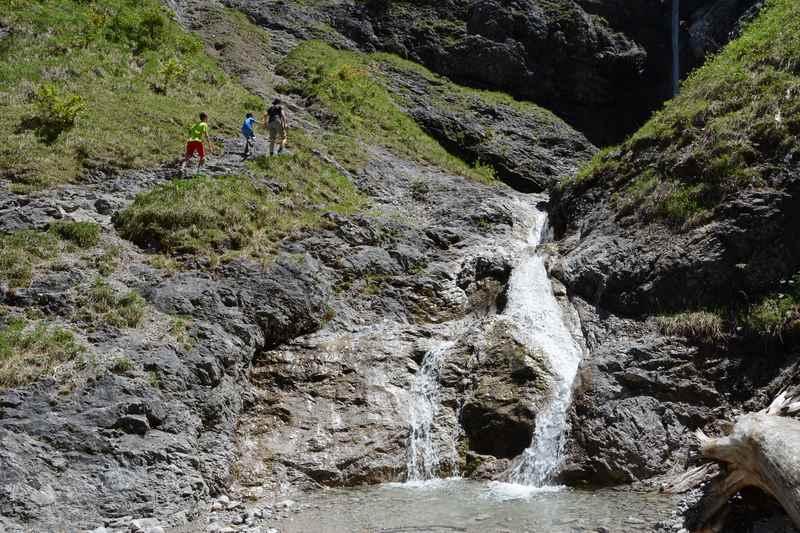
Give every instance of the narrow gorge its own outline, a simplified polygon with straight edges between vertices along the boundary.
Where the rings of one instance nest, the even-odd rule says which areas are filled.
[[[0,515],[0,532],[185,533],[393,532],[796,533],[800,497],[796,459],[800,382],[800,138],[800,4],[793,0],[0,0]],[[240,127],[246,112],[260,118],[277,98],[288,116],[288,150],[271,157],[267,124],[257,123],[254,155],[245,156]],[[181,166],[187,128],[207,112],[211,143],[204,165]]]

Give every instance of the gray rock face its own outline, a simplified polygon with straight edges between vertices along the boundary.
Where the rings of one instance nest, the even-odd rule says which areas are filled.
[[[736,305],[742,294],[759,294],[780,278],[796,271],[799,257],[796,247],[784,239],[790,227],[796,227],[797,194],[790,189],[745,192],[718,209],[711,224],[679,234],[658,226],[646,227],[624,219],[614,220],[604,203],[603,193],[591,189],[563,197],[554,218],[557,229],[563,229],[559,243],[564,255],[561,261],[551,261],[552,273],[564,282],[569,290],[599,307],[582,306],[582,324],[589,346],[574,404],[572,456],[564,478],[603,484],[641,480],[685,466],[688,460],[688,432],[708,424],[764,386],[773,391],[793,374],[791,358],[767,353],[763,346],[740,344],[698,349],[679,339],[666,339],[641,321],[617,319],[608,310],[627,316],[638,316],[702,306]],[[743,357],[739,354],[761,352],[759,358]],[[759,410],[768,399],[761,393]]]
[[[633,315],[656,310],[679,310],[692,307],[727,304],[737,297],[729,291],[732,285],[745,294],[759,294],[783,277],[791,277],[800,263],[800,247],[794,242],[785,240],[784,236],[799,224],[800,192],[796,180],[788,181],[784,190],[765,190],[744,192],[716,209],[712,223],[681,233],[653,225],[646,228],[635,222],[614,219],[602,200],[591,200],[593,193],[583,197],[570,193],[560,199],[555,219],[562,236],[560,246],[564,254],[564,262],[554,269],[554,274],[576,293],[604,307],[622,314]]]
[[[335,295],[327,302],[332,311],[321,331],[297,338],[258,355],[253,366],[253,405],[241,421],[237,491],[256,498],[288,486],[294,490],[319,484],[331,486],[351,485],[405,479],[409,430],[409,408],[414,377],[426,352],[449,339],[457,343],[445,353],[439,375],[442,407],[435,421],[435,445],[441,456],[440,474],[463,468],[467,448],[508,457],[529,444],[535,421],[532,407],[547,391],[547,370],[536,356],[528,356],[507,336],[498,335],[497,346],[483,350],[482,317],[498,313],[498,301],[510,273],[510,255],[517,244],[511,226],[516,224],[515,195],[504,187],[490,187],[399,160],[380,150],[358,180],[384,215],[376,222],[362,218],[336,219],[336,224],[287,244],[294,254],[307,254],[320,262],[319,275],[330,280]],[[430,185],[424,200],[413,200],[420,180]],[[452,237],[444,227],[460,228]],[[514,444],[502,442],[511,434]]]
[[[589,141],[550,112],[532,105],[518,104],[509,99],[490,98],[477,91],[471,92],[461,90],[441,78],[429,77],[419,71],[385,63],[382,79],[404,105],[411,116],[428,132],[452,152],[462,154],[470,161],[491,165],[497,173],[497,177],[518,190],[526,192],[546,191],[564,177],[574,175],[582,164],[587,162],[596,150]]]
[[[572,431],[567,463],[562,475],[565,480],[588,482],[594,484],[618,484],[644,480],[685,466],[688,459],[689,432],[711,422],[726,403],[707,365],[696,349],[677,338],[664,338],[645,324],[607,316],[600,319],[589,306],[577,301],[590,350],[580,370],[571,419]]]
[[[619,116],[616,102],[635,100],[647,54],[644,49],[597,18],[589,15],[571,0],[560,0],[554,4],[525,0],[511,2],[450,0],[446,2],[412,6],[400,3],[369,2],[363,3],[345,1],[312,7],[268,0],[231,0],[231,4],[249,13],[268,27],[284,29],[304,38],[323,22],[338,31],[316,36],[339,45],[355,46],[366,51],[385,50],[420,63],[439,73],[465,84],[505,91],[520,98],[533,100],[555,111],[594,140],[601,139],[609,127],[611,116]]]

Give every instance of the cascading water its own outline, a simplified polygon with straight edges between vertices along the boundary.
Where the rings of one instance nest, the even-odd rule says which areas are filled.
[[[554,373],[553,395],[538,413],[536,427],[531,445],[520,457],[512,470],[509,481],[514,484],[538,487],[544,486],[560,465],[567,420],[567,414],[572,395],[572,386],[582,355],[582,351],[564,320],[562,308],[556,300],[542,257],[535,249],[542,241],[547,225],[546,213],[537,210],[533,213],[522,259],[512,273],[507,294],[507,303],[502,318],[513,323],[520,334],[520,340],[533,352],[541,352],[546,356]],[[434,445],[434,422],[440,410],[440,392],[439,375],[444,355],[453,343],[440,344],[426,354],[412,385],[410,411],[410,432],[407,463],[407,481],[423,481],[433,479],[438,472],[441,461],[440,453]]]
[[[680,0],[672,0],[672,79],[673,97],[679,93],[680,80]]]
[[[508,291],[508,303],[504,314],[514,320],[524,332],[522,341],[535,351],[541,350],[547,357],[555,374],[553,395],[549,402],[539,411],[532,444],[520,457],[511,473],[510,479],[512,483],[539,487],[545,485],[560,465],[567,424],[567,414],[572,395],[572,387],[582,355],[581,349],[565,323],[562,310],[555,298],[542,256],[535,249],[541,243],[547,224],[546,213],[537,211],[530,232],[526,254],[512,274]]]
[[[407,469],[407,481],[421,481],[433,479],[438,471],[440,461],[439,452],[434,445],[433,438],[433,425],[440,408],[440,396],[439,373],[444,355],[453,343],[444,343],[432,349],[425,355],[421,366],[415,377],[411,392],[410,417],[410,433],[408,450]]]

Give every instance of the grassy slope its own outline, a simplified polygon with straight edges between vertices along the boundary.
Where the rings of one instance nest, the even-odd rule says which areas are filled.
[[[320,225],[326,211],[349,215],[365,205],[365,200],[348,179],[312,152],[312,141],[296,131],[292,137],[292,155],[271,158],[261,157],[252,163],[251,170],[266,180],[277,182],[278,186],[271,188],[259,184],[246,177],[208,178],[201,176],[191,179],[172,181],[138,196],[132,205],[116,217],[115,221],[121,234],[139,244],[153,246],[169,254],[201,254],[214,258],[221,254],[226,258],[241,256],[264,261],[269,258],[280,240],[295,230]]]
[[[197,38],[180,30],[156,0],[0,0],[0,25],[11,28],[11,34],[0,42],[0,98],[3,108],[0,118],[0,170],[21,188],[42,187],[76,179],[88,168],[111,166],[125,168],[149,166],[181,154],[186,127],[201,109],[210,112],[212,133],[235,133],[243,111],[258,104],[239,84],[233,82],[203,52],[203,46]],[[55,89],[57,97],[65,99],[72,95],[81,96],[83,107],[72,127],[66,127],[54,139],[48,123],[49,115],[37,106],[35,95],[47,84]]]
[[[640,130],[622,145],[602,151],[577,177],[577,181],[614,190],[614,206],[623,214],[635,213],[643,220],[665,222],[676,227],[703,223],[713,208],[730,195],[744,188],[778,185],[790,164],[796,166],[800,157],[800,3],[795,0],[768,0],[759,17],[747,27],[744,33],[683,83],[681,94],[671,101]]]
[[[464,175],[483,182],[493,182],[492,168],[477,166],[473,168],[449,153],[402,111],[392,96],[378,80],[378,75],[372,71],[374,58],[362,54],[336,50],[326,44],[316,41],[308,41],[295,48],[279,67],[279,73],[291,80],[290,90],[319,101],[331,114],[333,121],[330,127],[341,136],[372,144],[382,145],[400,156],[434,165],[451,172]],[[359,163],[352,151],[343,155],[353,163]],[[334,145],[332,152],[338,157],[341,153]]]

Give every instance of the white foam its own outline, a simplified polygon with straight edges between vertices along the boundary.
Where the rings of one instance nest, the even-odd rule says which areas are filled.
[[[495,481],[488,483],[488,489],[485,495],[488,498],[499,501],[526,500],[540,494],[555,493],[567,490],[565,486],[540,486],[526,485],[515,483],[509,483]]]

